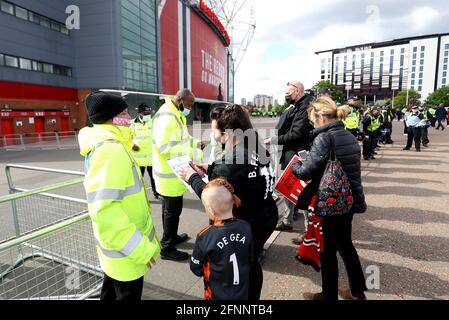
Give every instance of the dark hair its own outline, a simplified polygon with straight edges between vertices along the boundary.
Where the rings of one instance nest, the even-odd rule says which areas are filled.
[[[211,114],[211,119],[217,121],[218,129],[224,132],[227,130],[236,130],[241,129],[244,133],[246,130],[253,129],[253,126],[251,122],[248,114],[241,106],[237,105],[232,105],[234,106],[220,107],[213,110]]]

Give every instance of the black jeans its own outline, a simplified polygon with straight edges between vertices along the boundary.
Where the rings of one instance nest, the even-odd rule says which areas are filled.
[[[260,211],[252,215],[254,218],[245,219],[251,226],[253,238],[253,250],[252,265],[250,269],[249,292],[249,301],[255,301],[260,300],[261,293],[263,285],[263,272],[261,264],[259,262],[259,256],[267,241],[273,233],[276,227],[279,218],[277,205],[272,198],[265,201],[258,211]]]
[[[157,195],[158,193],[155,186],[155,182],[153,176],[152,167],[140,167],[142,175],[142,177],[144,177],[145,171],[146,169],[150,177],[151,185],[153,193],[153,194]]]
[[[425,145],[429,144],[430,142],[430,140],[428,138],[428,128],[426,127],[422,127],[421,130],[422,144]]]
[[[408,130],[408,138],[406,148],[409,149],[412,147],[413,144],[413,140],[415,143],[415,148],[418,150],[422,149],[421,148],[421,134],[422,136],[421,128],[417,127],[409,127]]]
[[[343,260],[347,272],[350,289],[354,295],[367,291],[366,282],[358,254],[352,242],[352,228],[353,214],[348,214],[341,216],[337,216],[324,218],[322,223],[324,243],[324,252],[321,253],[321,264],[322,286],[325,300],[338,300],[338,278],[339,274],[337,257],[336,253],[338,251]]]
[[[368,158],[374,155],[375,150],[377,143],[377,131],[373,131],[375,132],[369,132],[369,137],[365,137],[364,141],[363,142],[363,154],[364,158]]]
[[[163,251],[170,250],[175,248],[175,241],[178,234],[178,230],[180,218],[182,212],[183,206],[183,197],[165,197],[164,195],[162,202],[162,208],[163,230],[164,228],[163,237],[161,243]]]
[[[441,126],[442,130],[446,129],[445,128],[443,124],[444,119],[437,119],[438,123],[438,125],[436,129],[439,130]]]
[[[113,301],[117,300],[130,301],[141,301],[142,291],[143,293],[144,276],[136,280],[128,282],[123,282],[115,280],[111,278],[105,274],[104,277],[102,289],[100,299],[104,301]]]

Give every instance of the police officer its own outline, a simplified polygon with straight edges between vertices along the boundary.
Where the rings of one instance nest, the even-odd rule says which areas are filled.
[[[363,155],[365,160],[375,160],[375,150],[377,143],[377,136],[381,126],[381,120],[379,108],[375,106],[373,106],[370,113],[368,113],[362,123],[363,125],[363,129],[365,137],[363,144]]]
[[[202,159],[202,149],[204,149],[204,144],[192,137],[189,133],[187,126],[187,119],[195,103],[195,97],[191,91],[187,89],[181,89],[173,99],[167,98],[164,104],[155,115],[153,122],[153,172],[158,193],[162,196],[163,225],[164,233],[161,243],[162,245],[161,258],[167,260],[181,261],[189,259],[189,255],[185,252],[178,251],[175,246],[190,239],[187,234],[178,235],[178,228],[183,206],[183,196],[188,190],[186,186],[178,179],[175,173],[168,163],[167,160],[187,155],[190,159],[198,161]]]
[[[152,117],[153,112],[151,108],[145,104],[141,104],[138,108],[139,115],[132,124],[131,128],[133,132],[133,155],[140,167],[142,175],[143,177],[146,169],[149,174],[153,193],[155,199],[159,199],[159,195],[156,190],[152,167],[152,128],[153,124]]]
[[[424,105],[418,108],[419,112],[422,116],[422,120],[419,126],[421,130],[421,137],[422,145],[427,148],[430,141],[428,137],[428,129],[430,126],[430,121],[428,117],[429,114],[426,107]]]
[[[402,150],[410,150],[414,140],[415,146],[417,152],[421,152],[421,131],[420,124],[423,119],[423,115],[419,112],[419,108],[417,106],[413,106],[410,113],[407,117],[406,121],[408,132],[408,138],[406,147]]]
[[[357,139],[360,129],[359,131],[360,123],[360,112],[358,104],[358,100],[359,100],[357,96],[354,96],[349,99],[347,104],[350,110],[350,112],[346,119],[343,120],[346,130],[350,131]]]
[[[151,208],[148,201],[144,184],[136,163],[132,155],[132,133],[129,127],[132,121],[127,109],[127,104],[121,97],[101,92],[96,92],[87,97],[86,102],[89,118],[93,124],[92,128],[86,127],[80,131],[79,138],[81,153],[85,158],[85,176],[84,185],[86,192],[89,211],[97,244],[97,251],[101,267],[105,275],[101,295],[101,300],[141,300],[145,273],[155,264],[160,252],[160,244],[156,234],[151,214]]]
[[[383,138],[383,142],[386,144],[392,144],[394,143],[392,139],[391,139],[393,127],[392,122],[393,124],[393,119],[394,119],[391,107],[388,103],[387,105],[385,105],[382,111],[381,117],[382,121],[382,126],[381,128],[384,133]]]

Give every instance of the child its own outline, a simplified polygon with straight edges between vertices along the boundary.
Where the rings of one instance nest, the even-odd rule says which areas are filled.
[[[208,215],[213,224],[205,228],[199,232],[190,264],[191,272],[200,277],[204,277],[205,291],[204,296],[206,300],[247,300],[249,291],[249,276],[253,244],[250,224],[234,218],[232,212],[234,205],[240,207],[240,199],[234,195],[234,188],[225,179],[215,179],[205,186],[202,196],[202,201]]]

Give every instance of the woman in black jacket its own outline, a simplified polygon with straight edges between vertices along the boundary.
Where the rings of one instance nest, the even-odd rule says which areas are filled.
[[[352,227],[353,215],[357,213],[363,213],[367,210],[361,178],[361,149],[355,137],[345,129],[343,122],[339,121],[347,116],[349,110],[344,107],[339,107],[329,98],[322,97],[316,100],[312,105],[309,111],[309,118],[315,128],[311,135],[312,146],[310,153],[304,163],[294,163],[293,168],[293,173],[304,181],[312,181],[308,187],[311,195],[316,195],[329,158],[331,145],[331,135],[334,139],[336,155],[349,179],[354,200],[351,212],[340,216],[324,217],[322,224],[324,243],[324,250],[321,254],[322,292],[317,294],[305,293],[304,297],[309,300],[338,300],[338,293],[345,299],[366,299],[364,292],[367,291],[364,275],[357,252],[352,242]],[[342,257],[348,274],[350,290],[338,290],[338,271],[337,250]]]
[[[278,220],[278,209],[272,195],[274,187],[275,173],[271,161],[269,152],[261,144],[257,134],[253,128],[248,115],[239,105],[225,108],[217,108],[212,114],[212,129],[218,146],[222,146],[225,152],[222,158],[209,165],[202,164],[197,166],[201,170],[207,172],[209,179],[224,178],[234,186],[236,195],[241,199],[242,205],[238,208],[234,208],[234,216],[250,223],[253,235],[254,248],[250,278],[249,300],[260,300],[263,281],[263,272],[258,258],[266,242],[274,231]],[[181,177],[190,184],[200,198],[205,184],[198,173],[191,169],[187,168],[179,172]]]

